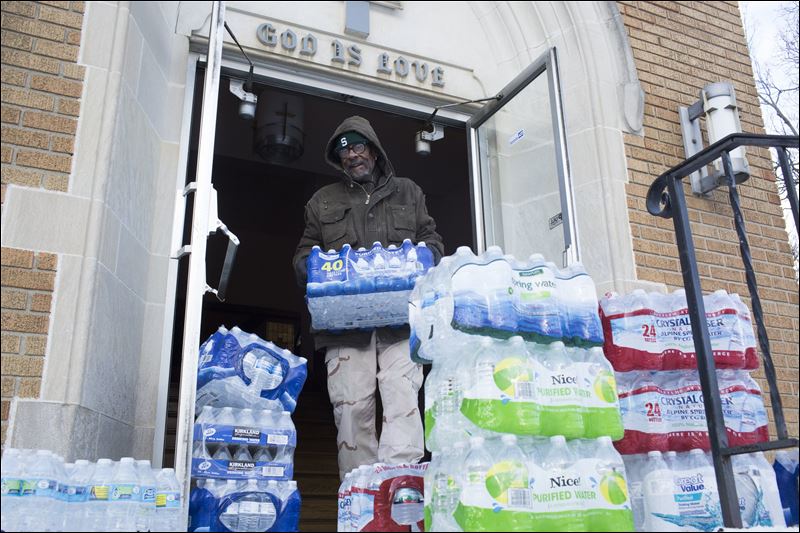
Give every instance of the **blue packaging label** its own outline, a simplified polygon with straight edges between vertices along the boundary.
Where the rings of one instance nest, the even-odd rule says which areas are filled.
[[[112,487],[109,485],[92,485],[88,487],[89,491],[88,500],[91,501],[109,501]]]
[[[1,491],[3,496],[20,496],[22,491],[22,480],[17,478],[2,478],[2,489]]]
[[[25,496],[58,497],[58,481],[50,479],[35,478],[22,480],[20,495]]]
[[[194,441],[204,441],[208,443],[227,443],[257,445],[263,446],[272,444],[279,445],[286,445],[292,448],[296,447],[296,431],[289,429],[265,428],[251,428],[210,424],[195,424],[194,435]]]
[[[134,484],[117,484],[112,486],[110,498],[111,502],[122,501],[136,502],[141,500],[141,491],[139,486]]]
[[[181,496],[180,492],[174,491],[166,491],[162,492],[158,492],[155,498],[156,506],[157,509],[173,509],[181,507]]]
[[[71,503],[78,503],[87,501],[89,497],[89,487],[82,485],[70,485],[68,484],[59,486],[59,495],[61,500]]]
[[[282,462],[221,460],[198,458],[192,458],[192,476],[199,478],[232,479],[261,479],[290,480],[293,475],[293,466],[291,462]]]
[[[156,499],[157,490],[155,486],[142,486],[141,489],[141,501],[144,503],[154,503]]]

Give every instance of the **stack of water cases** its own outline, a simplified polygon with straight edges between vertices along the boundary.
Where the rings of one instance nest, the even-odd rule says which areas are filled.
[[[307,259],[307,302],[312,321],[312,327],[317,330],[370,329],[376,327],[402,325],[408,322],[408,296],[417,278],[433,266],[434,256],[423,241],[415,245],[406,238],[401,246],[391,245],[386,249],[377,241],[370,249],[362,248],[354,251],[348,243],[339,251],[331,250],[324,252],[316,245]]]
[[[181,503],[182,488],[176,477],[173,469],[152,469],[149,460],[136,460],[127,456],[114,463],[111,459],[99,459],[95,464],[83,459],[70,463],[48,450],[6,449],[2,458],[2,531],[162,531],[173,532],[186,530],[185,516]]]
[[[353,532],[362,531],[400,532],[421,531],[423,526],[424,486],[423,477],[428,467],[428,463],[414,464],[389,464],[378,463],[371,465],[363,465],[346,474],[338,492],[338,511],[337,530]]]
[[[306,360],[236,327],[230,331],[222,327],[200,347],[192,467],[192,485],[189,508],[190,520],[189,531],[297,531],[301,501],[296,482],[292,480],[294,467],[293,459],[298,437],[291,416],[307,375]]]
[[[522,262],[492,246],[479,257],[463,246],[417,281],[409,305],[412,359],[433,365],[425,384],[425,445],[433,454],[425,478],[425,530],[453,531],[632,531],[633,523],[624,464],[612,441],[623,437],[614,372],[602,352],[603,338],[595,286],[580,263],[561,270],[537,254]]]
[[[615,443],[628,468],[636,529],[648,531],[711,531],[723,525],[714,471],[708,452],[710,443],[685,292],[680,290],[670,294],[647,293],[637,289],[628,295],[608,294],[600,300],[600,313],[605,335],[604,353],[614,367],[625,436]],[[767,416],[759,387],[748,371],[758,367],[758,358],[750,313],[738,295],[718,291],[703,297],[726,430],[730,447],[768,441]],[[774,473],[761,453],[733,457],[743,522],[747,526],[783,526]]]

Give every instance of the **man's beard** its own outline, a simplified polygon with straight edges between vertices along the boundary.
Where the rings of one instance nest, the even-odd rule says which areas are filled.
[[[347,173],[350,178],[354,181],[361,184],[370,183],[374,183],[376,180],[376,174],[377,166],[373,168],[372,172],[361,174],[357,176],[349,171]]]

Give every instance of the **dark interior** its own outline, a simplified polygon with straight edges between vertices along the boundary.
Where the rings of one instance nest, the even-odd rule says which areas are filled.
[[[346,117],[358,114],[370,120],[399,176],[412,178],[426,194],[427,206],[443,238],[447,255],[463,244],[474,248],[470,204],[468,160],[464,127],[445,127],[445,138],[432,143],[431,155],[423,158],[414,152],[414,134],[424,126],[423,119],[347,102],[347,95],[313,94],[307,86],[302,93],[269,86],[269,80],[258,79],[253,92],[267,98],[269,91],[288,92],[302,97],[304,120],[303,156],[286,165],[268,164],[253,149],[254,122],[238,118],[239,101],[229,90],[229,78],[223,75],[220,85],[212,182],[218,194],[218,216],[241,241],[224,303],[210,293],[204,297],[200,344],[221,325],[254,333],[308,359],[309,376],[292,417],[299,433],[295,459],[295,473],[302,499],[301,531],[335,531],[337,489],[339,484],[336,457],[335,426],[327,393],[322,351],[315,354],[303,290],[296,285],[291,260],[304,226],[303,207],[317,189],[340,178],[341,174],[323,160],[324,146],[335,128]],[[164,460],[166,466],[173,464],[188,260],[183,259],[179,269]],[[199,68],[195,88],[187,182],[194,181],[204,72]],[[210,236],[207,257],[207,284],[217,287],[228,239],[221,234]],[[188,244],[190,223],[184,224],[184,244]],[[187,221],[191,221],[191,201],[187,203]]]

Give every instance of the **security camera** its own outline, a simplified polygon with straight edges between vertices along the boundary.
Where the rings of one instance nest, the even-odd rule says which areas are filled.
[[[253,93],[249,92],[244,88],[245,82],[242,80],[235,80],[233,78],[230,82],[230,91],[241,100],[239,107],[239,117],[246,120],[254,120],[256,113],[257,96]]]
[[[415,136],[415,150],[418,155],[425,157],[431,154],[431,148],[430,143],[444,137],[444,131],[442,126],[437,124],[430,123],[425,126],[433,127],[432,131],[428,131],[422,130],[417,132]]]
[[[429,141],[422,139],[422,132],[417,132],[415,138],[415,150],[418,155],[422,156],[426,156],[430,155],[431,147]]]

